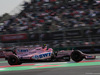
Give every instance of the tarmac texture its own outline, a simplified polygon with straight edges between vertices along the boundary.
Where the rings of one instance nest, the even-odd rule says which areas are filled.
[[[0,75],[100,75],[100,56],[98,53],[97,58],[98,59],[92,60],[83,60],[82,62],[78,63],[72,61],[68,62],[46,62],[30,63],[23,63],[22,65],[14,66],[10,66],[4,59],[0,59]]]

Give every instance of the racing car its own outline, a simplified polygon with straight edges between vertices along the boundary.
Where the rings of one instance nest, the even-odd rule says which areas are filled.
[[[71,59],[76,62],[79,62],[83,60],[84,59],[95,59],[96,57],[97,56],[89,55],[84,53],[79,50],[65,50],[57,51],[53,52],[55,51],[51,48],[47,48],[49,49],[45,50],[41,47],[34,48],[24,47],[18,47],[20,48],[7,49],[3,51],[4,55],[5,55],[5,59],[8,61],[9,65],[21,65],[23,63],[29,62],[44,61],[53,61],[51,62],[58,61],[70,61],[70,59]]]

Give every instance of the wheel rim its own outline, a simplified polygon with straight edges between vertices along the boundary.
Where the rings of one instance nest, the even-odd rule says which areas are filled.
[[[16,59],[15,58],[11,58],[10,61],[12,63],[16,63]]]
[[[76,53],[77,54],[74,54],[75,59],[79,59],[80,55]]]
[[[76,51],[74,51],[71,56],[72,60],[74,60],[76,62],[82,61],[83,59],[83,58],[80,52]]]

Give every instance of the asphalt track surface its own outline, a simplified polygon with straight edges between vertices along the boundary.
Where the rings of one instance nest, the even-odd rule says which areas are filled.
[[[79,64],[86,64],[83,66],[79,66],[75,65],[77,66],[74,65],[74,66],[69,66],[66,64],[70,64],[71,63],[73,65],[74,64],[78,64],[72,61],[68,62],[69,63],[65,62],[51,62],[45,63],[47,62],[42,63],[44,62],[40,63],[42,62],[36,63],[27,63],[22,64],[23,66],[22,67],[26,66],[24,65],[30,65],[32,67],[33,65],[34,64],[39,65],[37,66],[42,65],[43,68],[43,65],[51,64],[55,64],[56,66],[62,64],[62,65],[65,64],[67,65],[66,67],[55,67],[47,68],[33,69],[23,70],[9,71],[3,71],[5,72],[1,71],[0,74],[1,75],[100,75],[100,58],[95,59],[97,60],[87,60],[92,62],[78,63]],[[4,59],[0,59],[0,66],[1,68],[0,69],[2,69],[2,67],[10,67],[6,60],[5,62]],[[89,64],[93,64],[94,65],[89,65]],[[100,57],[100,54],[98,54],[99,55]],[[84,59],[83,62],[85,61]],[[97,61],[99,62],[94,62]],[[27,66],[25,67],[28,68]],[[31,65],[32,64],[32,66]]]

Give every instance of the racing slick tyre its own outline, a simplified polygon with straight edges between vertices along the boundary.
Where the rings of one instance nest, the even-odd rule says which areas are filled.
[[[78,51],[74,51],[71,53],[71,57],[73,61],[78,62],[82,61],[84,57],[81,52],[77,50]]]
[[[21,65],[22,64],[18,58],[18,57],[14,55],[10,55],[8,59],[9,66],[10,65]]]

